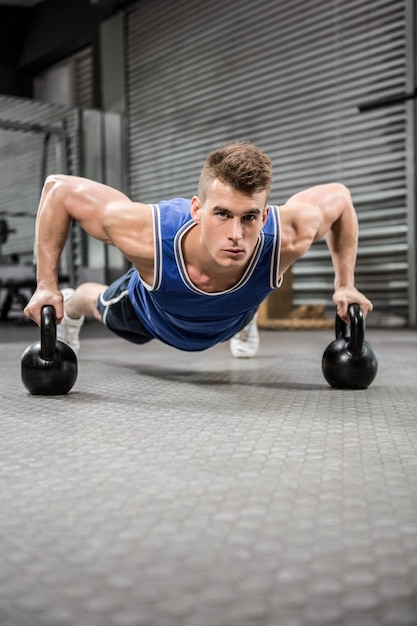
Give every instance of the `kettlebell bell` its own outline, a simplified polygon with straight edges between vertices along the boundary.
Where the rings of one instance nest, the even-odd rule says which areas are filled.
[[[77,358],[73,350],[63,342],[56,340],[56,319],[54,306],[48,305],[42,308],[41,315],[41,334],[40,341],[28,346],[21,356],[21,372],[22,382],[31,395],[64,395],[73,387],[77,377]]]
[[[365,341],[365,320],[363,312],[358,304],[351,304],[348,308],[350,320],[350,337],[348,331],[348,326],[337,314],[335,328],[336,339],[328,345],[323,354],[322,363],[323,374],[330,386],[340,389],[366,389],[372,383],[376,376],[378,367],[377,358],[371,345]]]

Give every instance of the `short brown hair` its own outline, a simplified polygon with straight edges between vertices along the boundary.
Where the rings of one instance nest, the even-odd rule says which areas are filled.
[[[238,191],[249,194],[265,190],[269,193],[272,182],[272,163],[268,156],[258,147],[248,142],[236,142],[227,145],[210,153],[207,157],[200,176],[198,194],[204,203],[208,186],[214,179],[219,179],[223,182],[229,184]]]

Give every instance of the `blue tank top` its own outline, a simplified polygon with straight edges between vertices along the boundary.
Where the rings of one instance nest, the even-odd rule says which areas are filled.
[[[261,232],[251,260],[244,275],[233,287],[221,292],[206,293],[197,288],[188,277],[182,253],[182,238],[195,224],[190,215],[190,200],[178,198],[152,205],[155,240],[155,259],[154,282],[152,286],[141,280],[138,272],[134,272],[128,286],[129,297],[141,322],[152,336],[176,348],[187,351],[203,350],[228,339],[241,330],[253,316],[260,303],[279,285],[280,226],[278,206],[271,206],[268,218]]]

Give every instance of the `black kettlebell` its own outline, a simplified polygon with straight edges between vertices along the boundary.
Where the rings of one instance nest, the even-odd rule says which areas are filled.
[[[325,378],[330,386],[340,389],[366,389],[372,383],[376,376],[378,367],[377,358],[373,349],[369,343],[365,341],[365,320],[363,312],[358,304],[351,304],[348,308],[350,320],[350,337],[348,333],[348,325],[336,314],[336,339],[326,347],[322,360],[322,370]]]
[[[77,358],[73,350],[63,342],[56,340],[56,323],[55,310],[53,306],[49,305],[43,307],[41,313],[41,341],[28,346],[21,357],[21,372],[22,382],[31,395],[64,395],[73,387],[77,377]]]

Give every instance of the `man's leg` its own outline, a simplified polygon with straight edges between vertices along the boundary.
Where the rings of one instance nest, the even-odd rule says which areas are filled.
[[[97,301],[100,294],[107,289],[107,285],[96,283],[83,283],[75,289],[70,288],[66,288],[62,290],[64,298],[64,317],[57,329],[57,339],[69,345],[77,355],[80,347],[79,336],[80,331],[86,316],[93,317],[102,323],[102,319],[97,307]]]
[[[79,332],[86,316],[90,316],[105,324],[110,331],[128,341],[137,344],[143,344],[151,341],[153,337],[141,322],[128,296],[129,285],[132,275],[136,270],[132,267],[124,274],[109,286],[98,283],[84,283],[75,289],[63,289],[65,315],[61,323],[57,328],[57,338],[71,346],[76,353],[79,348]]]
[[[238,333],[230,340],[230,348],[232,355],[236,358],[253,358],[257,353],[259,348],[260,340],[257,325],[257,312],[250,322]]]
[[[65,313],[69,318],[76,319],[84,316],[93,317],[102,322],[102,318],[97,308],[97,302],[99,295],[105,291],[108,287],[108,285],[98,283],[88,282],[80,285],[74,290],[64,289],[64,305]]]

